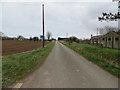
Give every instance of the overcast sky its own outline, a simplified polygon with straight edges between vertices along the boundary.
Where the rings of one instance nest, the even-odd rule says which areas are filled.
[[[102,0],[108,2],[61,2],[46,2],[45,5],[45,32],[49,31],[50,32],[51,32],[53,37],[55,38],[60,37],[66,37],[66,33],[68,33],[68,36],[76,36],[79,38],[89,38],[91,34],[96,35],[97,31],[96,28],[100,27],[109,26],[117,27],[118,25],[118,23],[113,21],[114,22],[99,22],[97,18],[99,17],[97,16],[102,16],[102,12],[111,12],[115,13],[118,11],[117,6],[118,8],[118,4],[113,2],[109,0]],[[8,36],[14,37],[15,36],[22,35],[25,37],[39,36],[38,37],[42,34],[41,15],[41,2],[7,2],[9,0],[4,0],[5,2],[2,3],[2,9],[0,11],[1,14],[2,12],[2,18],[0,14],[0,16],[2,20],[2,22],[0,22],[0,30],[2,26],[2,32],[3,32]],[[1,8],[1,4],[0,5],[0,9]],[[21,0],[17,0],[19,1]],[[38,0],[34,0],[36,1]],[[55,0],[51,0],[53,1]]]

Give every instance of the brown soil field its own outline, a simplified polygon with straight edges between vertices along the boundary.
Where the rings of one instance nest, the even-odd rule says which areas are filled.
[[[42,46],[42,42],[38,41],[24,41],[10,40],[3,40],[2,43],[2,56],[4,56],[18,53],[28,51],[39,48]],[[47,43],[48,42],[45,42],[45,46]]]

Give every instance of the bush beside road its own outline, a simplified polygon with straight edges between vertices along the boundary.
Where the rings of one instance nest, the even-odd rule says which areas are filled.
[[[3,56],[2,59],[2,77],[3,75],[2,80],[3,80],[2,82],[2,86],[5,87],[6,87],[14,83],[18,80],[21,79],[32,72],[39,67],[40,67],[40,66],[44,61],[52,49],[55,43],[56,42],[51,42],[44,47],[46,48],[41,48],[26,52],[22,53],[14,54],[15,55]]]

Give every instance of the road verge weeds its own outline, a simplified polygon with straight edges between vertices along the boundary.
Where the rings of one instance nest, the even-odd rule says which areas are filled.
[[[108,48],[98,47],[100,46],[95,46],[87,44],[71,43],[72,44],[65,42],[60,42],[63,44],[73,50],[82,55],[87,59],[91,61],[101,67],[105,70],[118,77],[119,79],[120,77],[120,69],[119,65],[120,51],[118,50]],[[112,61],[113,63],[110,62]]]
[[[3,56],[2,59],[2,86],[3,88],[8,86],[16,82],[16,81],[21,79],[32,72],[36,69],[40,67],[45,60],[46,58],[49,54],[54,46],[55,42],[51,42],[44,47],[46,48],[41,48],[26,52],[22,53],[14,54],[15,55]]]

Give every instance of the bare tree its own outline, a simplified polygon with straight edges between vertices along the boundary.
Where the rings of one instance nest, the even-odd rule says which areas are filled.
[[[105,34],[106,33],[113,31],[118,32],[118,28],[115,27],[105,26],[105,32],[106,30]]]
[[[115,27],[106,26],[102,28],[98,28],[98,30],[100,35],[104,35],[109,32],[113,31],[118,32],[119,30],[119,29]]]
[[[99,33],[100,35],[104,35],[104,29],[103,28],[99,28]]]
[[[46,36],[47,34],[47,38],[49,41],[52,36],[52,33],[51,32],[47,32]]]

